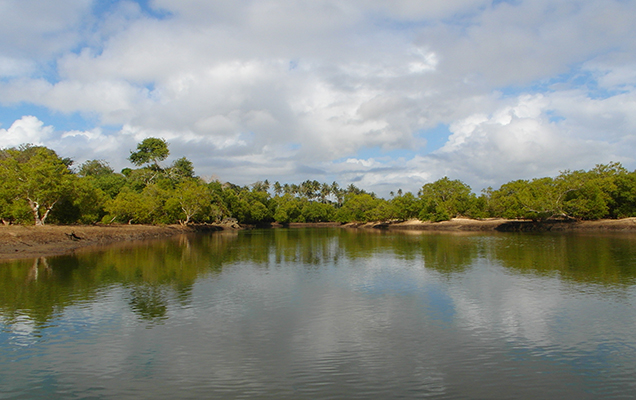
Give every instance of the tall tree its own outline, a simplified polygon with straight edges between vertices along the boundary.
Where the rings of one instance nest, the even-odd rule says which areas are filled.
[[[133,165],[140,166],[150,163],[152,168],[156,170],[161,170],[159,162],[164,160],[169,156],[168,143],[163,139],[149,137],[145,139],[137,145],[137,151],[131,153],[129,159]]]
[[[273,183],[273,188],[275,195],[280,196],[283,192],[283,186],[280,184],[281,183],[277,181]]]

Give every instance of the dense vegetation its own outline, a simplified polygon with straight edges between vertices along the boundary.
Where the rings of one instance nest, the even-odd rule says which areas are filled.
[[[336,182],[330,184],[307,180],[299,184],[284,184],[259,181],[249,186],[240,186],[217,181],[207,182],[195,175],[192,162],[185,158],[179,158],[167,167],[160,165],[169,155],[168,144],[163,139],[149,138],[138,144],[136,151],[131,152],[129,160],[137,169],[127,168],[117,173],[103,160],[90,160],[74,169],[72,160],[58,156],[55,151],[41,146],[26,145],[0,150],[0,217],[5,224],[13,223],[42,225],[46,222],[65,224],[76,223],[149,223],[154,224],[219,222],[231,217],[242,223],[254,224],[272,222],[358,222],[417,219],[433,221],[441,221],[460,216],[475,218],[497,217],[542,220],[555,218],[587,220],[636,216],[636,171],[630,172],[617,163],[598,165],[590,171],[564,171],[558,176],[508,182],[497,189],[487,188],[478,197],[466,183],[445,177],[423,186],[417,194],[397,190],[387,201],[352,185],[342,189]]]

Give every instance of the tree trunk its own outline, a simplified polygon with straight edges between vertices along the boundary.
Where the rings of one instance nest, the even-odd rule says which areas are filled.
[[[43,226],[45,223],[45,221],[52,209],[59,199],[52,202],[50,206],[46,207],[46,211],[41,218],[39,214],[39,210],[41,206],[38,202],[28,198],[27,199],[30,207],[32,211],[34,217],[34,221],[36,226]]]
[[[30,207],[33,214],[35,226],[42,226],[44,225],[44,221],[40,218],[39,214],[39,210],[40,206],[39,203],[34,201],[28,198],[28,202]]]

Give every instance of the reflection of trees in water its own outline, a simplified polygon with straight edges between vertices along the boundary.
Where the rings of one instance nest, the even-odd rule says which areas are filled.
[[[596,283],[611,285],[636,284],[636,238],[629,234],[584,235],[580,234],[512,234],[504,236],[490,248],[490,255],[508,268],[518,271],[550,275],[557,274],[562,278],[579,282]]]
[[[306,267],[314,267],[338,258],[342,249],[338,248],[338,240],[339,229],[303,228],[289,229],[257,230],[239,232],[236,240],[219,252],[220,260],[223,265],[239,262],[249,262],[267,268],[273,263],[277,265],[284,263],[298,263]]]
[[[217,255],[232,239],[232,235],[218,235],[225,238],[217,241],[217,246],[198,246],[190,243],[197,238],[180,237],[173,240],[142,243],[136,246],[112,247],[104,251],[66,256],[7,262],[0,265],[0,315],[7,324],[12,324],[23,315],[32,320],[36,328],[44,326],[67,307],[80,302],[93,301],[103,292],[102,288],[118,285],[128,288],[131,310],[146,320],[153,321],[164,318],[170,301],[175,301],[182,305],[189,303],[193,284],[202,275],[219,273],[220,269]]]
[[[159,285],[149,285],[141,284],[132,286],[128,295],[129,299],[129,304],[132,310],[142,319],[151,322],[156,323],[161,321],[167,319],[167,313],[170,295],[166,287]]]
[[[246,261],[267,266],[274,260],[277,265],[286,262],[299,263],[309,268],[325,264],[337,264],[338,260],[345,257],[351,260],[372,258],[380,254],[393,254],[400,258],[410,260],[422,259],[427,268],[435,269],[441,272],[459,272],[471,265],[479,254],[483,254],[483,242],[470,235],[436,234],[431,235],[420,232],[408,234],[375,230],[366,230],[331,228],[320,229],[310,228],[301,228],[297,229],[278,229],[271,231],[240,232],[238,240],[234,243],[238,251],[229,253],[227,259],[233,262]]]
[[[439,234],[419,233],[414,233],[400,235],[398,240],[395,240],[393,245],[394,251],[397,256],[407,260],[413,260],[419,257],[424,261],[425,267],[431,269],[444,273],[454,273],[461,272],[473,264],[476,258],[483,253],[484,242],[481,236],[469,234],[451,234],[447,233]]]
[[[41,269],[47,276],[51,276],[52,271],[49,265],[46,257],[40,257],[33,260],[33,264],[29,271],[27,278],[27,281],[36,281],[39,279]]]
[[[476,246],[468,241],[445,235],[423,236],[392,235],[385,232],[372,232],[341,229],[322,229],[302,228],[236,232],[181,237],[170,240],[115,247],[99,252],[6,263],[0,269],[0,312],[8,323],[19,315],[27,315],[38,325],[44,325],[65,308],[78,302],[95,300],[104,287],[119,285],[127,289],[130,309],[144,320],[156,322],[165,318],[171,301],[186,306],[190,301],[193,284],[203,276],[220,273],[223,266],[241,262],[249,262],[265,268],[284,263],[299,263],[305,268],[316,269],[325,264],[337,264],[342,258],[355,259],[373,257],[379,253],[390,252],[407,259],[423,258],[426,266],[447,272],[462,271],[477,254]]]
[[[76,273],[77,265],[68,257],[47,258],[42,257],[32,260],[23,260],[4,263],[0,265],[0,311],[2,318],[10,324],[25,315],[32,321],[36,329],[46,325],[55,315],[78,299],[91,298],[95,291],[92,283],[86,280],[86,275]]]
[[[340,229],[305,229],[301,228],[235,232],[181,237],[171,240],[142,243],[134,246],[114,247],[100,252],[4,263],[0,266],[0,314],[9,325],[25,314],[37,326],[44,326],[67,307],[82,301],[94,301],[106,287],[114,285],[126,288],[131,310],[143,320],[157,322],[167,318],[170,304],[174,302],[183,306],[190,302],[193,284],[202,277],[220,273],[223,267],[237,263],[248,262],[267,269],[285,263],[298,264],[307,269],[317,269],[324,265],[337,265],[344,258],[352,261],[368,259],[386,253],[400,259],[423,263],[425,267],[446,274],[451,274],[464,271],[480,257],[486,257],[516,271],[532,273],[553,274],[576,281],[606,284],[634,284],[636,280],[636,247],[632,235],[508,234],[449,234],[405,233]]]

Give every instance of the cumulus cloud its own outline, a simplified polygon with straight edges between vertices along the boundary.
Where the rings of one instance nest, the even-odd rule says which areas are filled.
[[[264,178],[289,182],[308,179],[335,180],[384,191],[397,182],[405,189],[416,191],[423,183],[449,175],[477,186],[496,185],[515,178],[550,175],[561,169],[588,168],[615,159],[632,168],[636,166],[625,147],[633,144],[634,86],[636,82],[636,39],[632,33],[636,7],[627,1],[578,0],[557,4],[546,0],[505,2],[478,0],[432,1],[318,1],[307,3],[282,0],[249,1],[157,0],[145,4],[121,0],[98,14],[88,0],[64,0],[56,10],[35,9],[32,2],[3,2],[0,61],[0,105],[34,104],[59,113],[89,115],[102,136],[66,135],[62,143],[76,143],[122,166],[129,151],[115,152],[149,135],[169,139],[173,153],[191,158],[200,173],[243,184]],[[448,126],[451,133],[440,150],[432,151],[420,134],[441,125]],[[361,159],[360,151],[375,147],[388,155],[365,159],[354,172],[343,160]],[[106,153],[100,138],[113,136],[123,143]],[[391,151],[406,151],[410,156],[392,156]]]
[[[2,139],[3,147],[16,147],[22,144],[28,143],[36,145],[42,145],[47,139],[51,137],[54,130],[53,126],[44,126],[44,123],[33,116],[24,116],[19,120],[15,121],[8,129],[0,129],[0,136]]]

